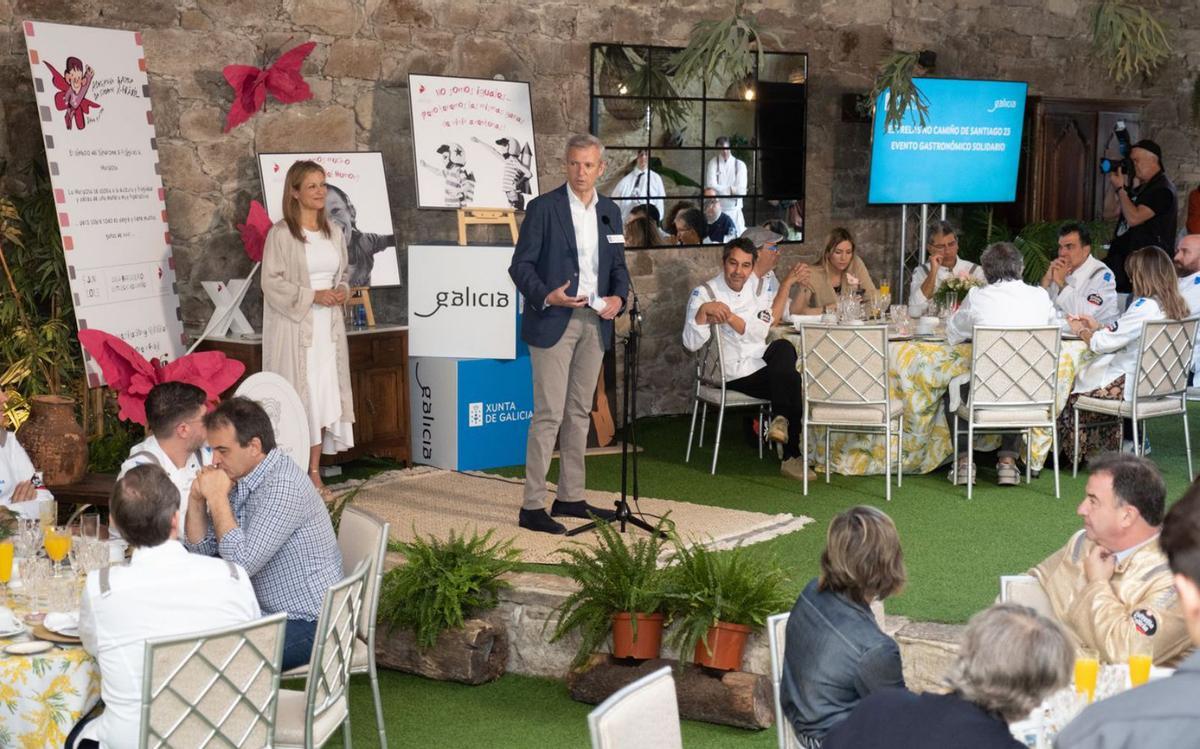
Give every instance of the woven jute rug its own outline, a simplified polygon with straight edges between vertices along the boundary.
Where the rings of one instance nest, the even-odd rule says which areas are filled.
[[[555,564],[562,560],[556,552],[574,541],[594,545],[595,533],[585,533],[571,538],[528,531],[517,526],[517,515],[522,502],[523,481],[478,472],[458,472],[422,467],[382,473],[361,482],[348,482],[333,487],[336,493],[355,490],[350,503],[391,523],[391,540],[410,541],[416,536],[446,538],[452,530],[459,534],[484,533],[493,528],[497,539],[511,538],[521,552],[522,562]],[[642,497],[638,504],[650,523],[656,522],[653,517],[668,514],[681,538],[718,549],[759,542],[802,529],[813,518],[788,514],[771,515],[677,501]],[[610,509],[620,494],[588,490],[585,499],[593,505]],[[558,517],[569,529],[587,521]],[[643,531],[632,529],[631,534],[642,535]]]

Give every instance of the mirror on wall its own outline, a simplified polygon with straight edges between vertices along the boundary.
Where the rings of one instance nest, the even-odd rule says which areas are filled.
[[[627,250],[724,242],[722,213],[741,226],[756,226],[770,220],[782,220],[788,229],[787,242],[804,242],[807,54],[801,53],[764,52],[761,68],[742,81],[714,80],[709,87],[699,80],[683,82],[674,77],[670,62],[677,48],[639,45],[593,44],[591,50],[590,130],[606,144],[607,172],[598,189],[618,202],[626,228]]]

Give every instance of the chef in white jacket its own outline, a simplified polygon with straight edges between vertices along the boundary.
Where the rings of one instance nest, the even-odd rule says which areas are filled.
[[[625,174],[613,189],[610,197],[617,203],[621,212],[622,226],[629,221],[630,213],[636,206],[648,203],[654,205],[658,212],[659,216],[663,216],[665,190],[661,175],[649,169],[649,156],[647,150],[639,150],[637,154],[636,165],[632,170]]]
[[[1060,437],[1070,437],[1076,395],[1084,394],[1098,398],[1131,400],[1136,386],[1136,369],[1140,337],[1145,323],[1167,319],[1180,320],[1189,316],[1188,308],[1178,289],[1178,281],[1172,261],[1165,251],[1156,247],[1144,247],[1132,253],[1125,262],[1130,277],[1134,300],[1118,319],[1103,327],[1091,316],[1069,318],[1072,328],[1097,356],[1085,365],[1077,374],[1072,396],[1059,416]],[[1081,430],[1081,454],[1096,449],[1115,449],[1100,429]],[[1117,389],[1117,382],[1123,377],[1123,387]],[[1098,434],[1084,435],[1084,431]]]
[[[1090,315],[1103,327],[1120,316],[1115,280],[1110,268],[1092,255],[1092,242],[1090,233],[1085,226],[1071,223],[1061,227],[1058,236],[1058,256],[1051,263],[1041,281],[1041,286],[1049,292],[1062,316],[1064,329],[1069,329],[1068,316]]]
[[[782,443],[784,461],[780,471],[785,475],[802,480],[807,469],[800,457],[799,436],[801,425],[801,379],[796,367],[797,354],[794,346],[786,340],[777,340],[767,346],[766,339],[772,320],[771,298],[756,294],[758,279],[753,272],[758,250],[751,238],[737,238],[724,245],[722,258],[723,272],[694,289],[689,299],[681,341],[688,351],[697,351],[710,341],[714,328],[720,338],[725,388],[770,401],[775,416],[768,431],[768,439]]]
[[[935,220],[928,224],[927,262],[914,269],[909,298],[909,305],[927,305],[933,297],[937,288],[948,279],[955,276],[970,276],[983,285],[987,282],[981,266],[958,257],[959,246],[956,231],[948,221]]]
[[[1194,316],[1200,314],[1200,234],[1186,234],[1179,239],[1173,260],[1179,275],[1179,289],[1188,307],[1190,315]],[[1193,353],[1192,368],[1193,373],[1200,369],[1200,345],[1197,345]],[[1200,326],[1197,330],[1197,344],[1200,344]],[[1191,377],[1188,384],[1194,384],[1195,378]]]
[[[720,135],[714,142],[719,150],[717,154],[709,159],[706,165],[704,187],[714,189],[720,197],[721,209],[733,221],[736,233],[740,235],[746,228],[742,207],[744,202],[742,196],[746,194],[748,186],[748,172],[746,163],[732,154],[730,137]]]
[[[34,481],[35,467],[25,450],[18,442],[16,434],[3,428],[5,405],[7,401],[7,393],[0,387],[0,506],[5,506],[22,518],[38,519],[43,502],[53,500],[53,495],[43,487],[36,485]]]

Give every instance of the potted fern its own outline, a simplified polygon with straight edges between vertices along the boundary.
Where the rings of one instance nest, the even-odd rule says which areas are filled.
[[[556,609],[557,623],[550,642],[555,642],[574,632],[580,633],[580,643],[571,667],[579,667],[612,635],[614,657],[647,659],[657,657],[660,649],[664,617],[662,609],[665,592],[665,574],[657,565],[664,543],[661,532],[639,536],[630,543],[608,523],[599,523],[596,528],[598,543],[594,548],[578,544],[559,552],[565,557],[562,566],[567,575],[578,583],[579,589],[566,598]],[[656,531],[662,531],[665,518],[656,527]]]
[[[759,556],[740,546],[728,552],[714,552],[697,543],[689,547],[677,542],[670,574],[667,609],[673,623],[667,642],[678,650],[681,660],[691,651],[698,665],[721,670],[736,670],[740,668],[746,639],[751,632],[765,625],[767,617],[784,610],[792,603],[784,588],[785,575],[773,560]]]
[[[451,532],[447,540],[417,537],[413,542],[393,543],[390,548],[405,555],[405,563],[388,571],[382,579],[377,621],[386,627],[386,638],[376,646],[380,664],[430,677],[476,684],[501,676],[507,655],[507,635],[491,623],[473,619],[498,605],[500,592],[511,586],[502,576],[516,569],[520,552],[512,546],[511,540],[493,541],[493,530],[481,536],[474,532],[470,537]]]

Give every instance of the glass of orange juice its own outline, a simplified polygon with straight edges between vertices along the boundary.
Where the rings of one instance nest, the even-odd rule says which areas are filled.
[[[1075,691],[1082,694],[1086,694],[1088,703],[1094,702],[1094,700],[1099,670],[1099,660],[1097,651],[1086,648],[1080,648],[1077,652],[1074,670]]]
[[[1130,687],[1136,687],[1148,682],[1153,661],[1153,642],[1151,637],[1135,634],[1134,639],[1130,646],[1128,660]]]
[[[3,600],[7,601],[7,586],[10,581],[12,573],[14,553],[14,543],[10,540],[0,542],[0,581],[4,586],[5,595]]]
[[[44,533],[43,544],[48,556],[54,563],[54,577],[61,576],[61,563],[67,556],[70,550],[71,542],[70,529],[66,526],[56,526],[46,526]]]

